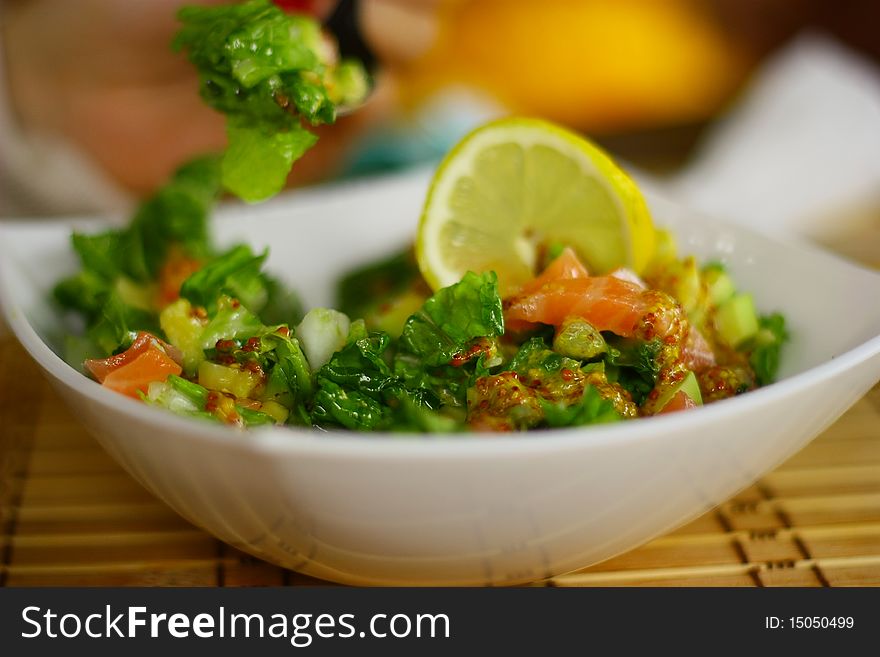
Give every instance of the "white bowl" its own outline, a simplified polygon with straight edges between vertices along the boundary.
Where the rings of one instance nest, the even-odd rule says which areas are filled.
[[[174,416],[105,390],[66,365],[56,354],[60,320],[47,295],[52,283],[77,266],[67,241],[71,226],[82,222],[8,224],[0,226],[0,295],[11,328],[57,389],[109,453],[141,483],[185,517],[230,544],[265,559],[314,576],[354,584],[512,584],[552,576],[609,558],[695,517],[747,485],[805,445],[867,391],[880,376],[880,276],[815,249],[780,243],[740,228],[705,220],[658,198],[650,198],[656,220],[676,231],[681,251],[727,262],[740,288],[752,291],[761,311],[782,310],[790,321],[793,337],[784,354],[781,382],[746,395],[684,413],[605,426],[540,432],[511,436],[402,436],[321,433],[302,430],[269,429],[245,433]],[[351,266],[389,252],[412,237],[428,179],[422,174],[301,193],[257,207],[232,206],[222,209],[214,225],[221,242],[245,239],[257,247],[272,246],[269,267],[297,288],[308,304],[329,304],[335,277]]]

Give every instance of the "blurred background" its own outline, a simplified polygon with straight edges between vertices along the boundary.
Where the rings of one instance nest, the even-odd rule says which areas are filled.
[[[463,121],[468,112],[491,111],[493,105],[500,111],[541,116],[564,123],[609,144],[622,155],[646,165],[666,167],[682,158],[707,124],[733,103],[752,73],[775,52],[806,31],[827,33],[876,62],[880,54],[880,42],[871,26],[880,25],[880,3],[870,0],[577,0],[451,0],[435,2],[431,29],[413,16],[427,3],[408,2],[413,30],[394,38],[395,52],[384,61],[397,84],[397,106],[409,117],[424,115],[420,128],[427,136],[440,132],[436,125]],[[420,44],[431,44],[419,53]],[[411,44],[396,43],[411,38]]]
[[[341,34],[343,42],[359,41],[376,59],[377,88],[365,110],[323,129],[320,144],[295,167],[292,186],[395,170],[438,159],[465,131],[490,117],[510,113],[547,117],[586,133],[635,168],[657,174],[682,173],[672,184],[684,197],[697,186],[704,190],[689,199],[712,210],[751,213],[750,207],[713,207],[706,197],[730,196],[741,182],[748,192],[748,169],[766,176],[789,168],[778,153],[730,153],[722,147],[758,138],[772,145],[781,127],[801,130],[789,138],[796,145],[815,132],[829,133],[812,141],[821,153],[790,153],[796,160],[848,160],[852,144],[873,145],[880,136],[880,38],[880,2],[873,0],[383,0],[277,0],[283,8],[339,18],[353,34]],[[200,104],[194,75],[185,60],[169,50],[178,0],[9,0],[2,4],[0,35],[3,51],[0,213],[13,216],[122,211],[155,187],[187,156],[223,146],[222,119]],[[843,201],[880,191],[878,155],[863,154],[839,175]],[[772,114],[784,87],[798,88],[793,113],[767,133],[755,128],[754,114]],[[701,162],[738,159],[738,172],[711,179]],[[819,166],[785,182],[803,187],[828,177]],[[738,134],[737,114],[752,118],[749,134]],[[859,214],[867,204],[853,200],[847,212]],[[847,187],[850,169],[866,179]],[[842,154],[824,157],[829,142]],[[812,110],[816,125],[799,116]],[[840,163],[827,161],[824,167],[837,170]],[[871,259],[876,243],[861,257]]]

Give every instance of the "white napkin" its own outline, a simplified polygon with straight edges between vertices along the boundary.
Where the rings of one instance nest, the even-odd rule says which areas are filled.
[[[763,65],[729,114],[703,141],[692,164],[672,181],[668,191],[691,207],[762,230],[792,236],[811,237],[827,232],[828,224],[839,210],[870,202],[880,207],[880,69],[826,37],[805,34]]]

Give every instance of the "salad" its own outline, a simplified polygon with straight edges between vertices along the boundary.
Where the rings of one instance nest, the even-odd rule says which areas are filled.
[[[267,425],[402,432],[513,431],[606,423],[684,410],[744,393],[773,382],[788,333],[782,314],[761,315],[722,264],[678,256],[673,236],[654,226],[635,183],[595,146],[580,137],[539,120],[508,119],[479,128],[450,153],[435,175],[413,248],[353,271],[338,282],[337,308],[304,309],[293,292],[262,268],[267,255],[242,244],[219,250],[210,239],[209,216],[225,190],[252,201],[276,192],[309,134],[302,122],[331,121],[343,87],[363,94],[362,76],[356,63],[344,66],[324,52],[317,26],[305,18],[285,14],[263,0],[242,5],[184,10],[177,46],[186,48],[202,76],[202,96],[229,117],[229,147],[224,154],[199,158],[182,166],[162,189],[141,204],[126,228],[71,236],[82,269],[56,285],[53,296],[72,320],[65,348],[67,361],[108,389],[177,414],[240,427]]]
[[[55,300],[82,320],[86,330],[68,337],[67,360],[107,388],[182,415],[240,426],[275,424],[358,430],[441,431],[474,430],[504,431],[590,424],[671,412],[743,393],[773,381],[787,330],[782,315],[757,315],[750,295],[740,292],[722,265],[676,256],[669,236],[662,233],[655,255],[641,276],[626,268],[595,276],[571,246],[548,247],[534,277],[512,294],[502,295],[496,272],[467,272],[457,283],[433,291],[425,279],[412,249],[348,274],[338,285],[338,310],[317,308],[304,312],[294,294],[261,268],[267,253],[255,253],[245,244],[218,251],[209,238],[208,215],[220,191],[220,161],[208,157],[182,166],[167,186],[142,205],[127,228],[71,237],[82,270],[55,286]]]

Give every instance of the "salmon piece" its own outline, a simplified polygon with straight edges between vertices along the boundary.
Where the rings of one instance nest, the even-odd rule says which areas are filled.
[[[584,319],[600,331],[610,331],[625,338],[634,336],[646,315],[651,312],[657,301],[649,291],[644,291],[635,284],[615,277],[604,276],[558,280],[547,283],[532,293],[520,294],[509,301],[505,313],[505,322],[514,329],[537,323],[549,324],[558,327],[567,317],[576,316]]]
[[[114,370],[132,361],[151,347],[154,343],[159,342],[158,338],[147,332],[142,331],[137,334],[135,339],[126,351],[118,354],[115,354],[103,359],[88,359],[83,363],[95,379],[102,383],[107,375]]]
[[[151,348],[157,348],[167,354],[176,362],[182,363],[182,355],[179,349],[166,343],[148,332],[140,331],[133,342],[126,351],[101,359],[88,359],[84,361],[84,365],[96,380],[103,383],[109,373],[131,362]]]
[[[716,365],[716,361],[714,353],[709,344],[697,328],[691,325],[684,343],[683,354],[683,361],[686,368],[694,372],[700,372]]]
[[[590,277],[586,268],[570,248],[566,248],[538,277],[526,283],[518,294],[505,301],[505,327],[512,331],[529,330],[540,324],[549,324],[558,328],[567,317],[576,316],[587,321],[600,331],[610,331],[623,337],[636,337],[646,340],[670,336],[676,344],[682,340],[685,323],[680,307],[674,299],[661,291],[646,289],[646,284],[633,272],[621,267],[608,276]]]
[[[104,377],[102,385],[110,389],[131,397],[138,398],[138,391],[146,393],[150,382],[163,381],[171,374],[180,375],[182,371],[182,367],[157,346],[151,345],[148,349],[127,363],[109,373]]]
[[[524,284],[518,295],[532,294],[548,283],[558,280],[567,280],[585,278],[589,277],[588,270],[570,247],[565,247],[560,255],[552,261],[540,275]]]

